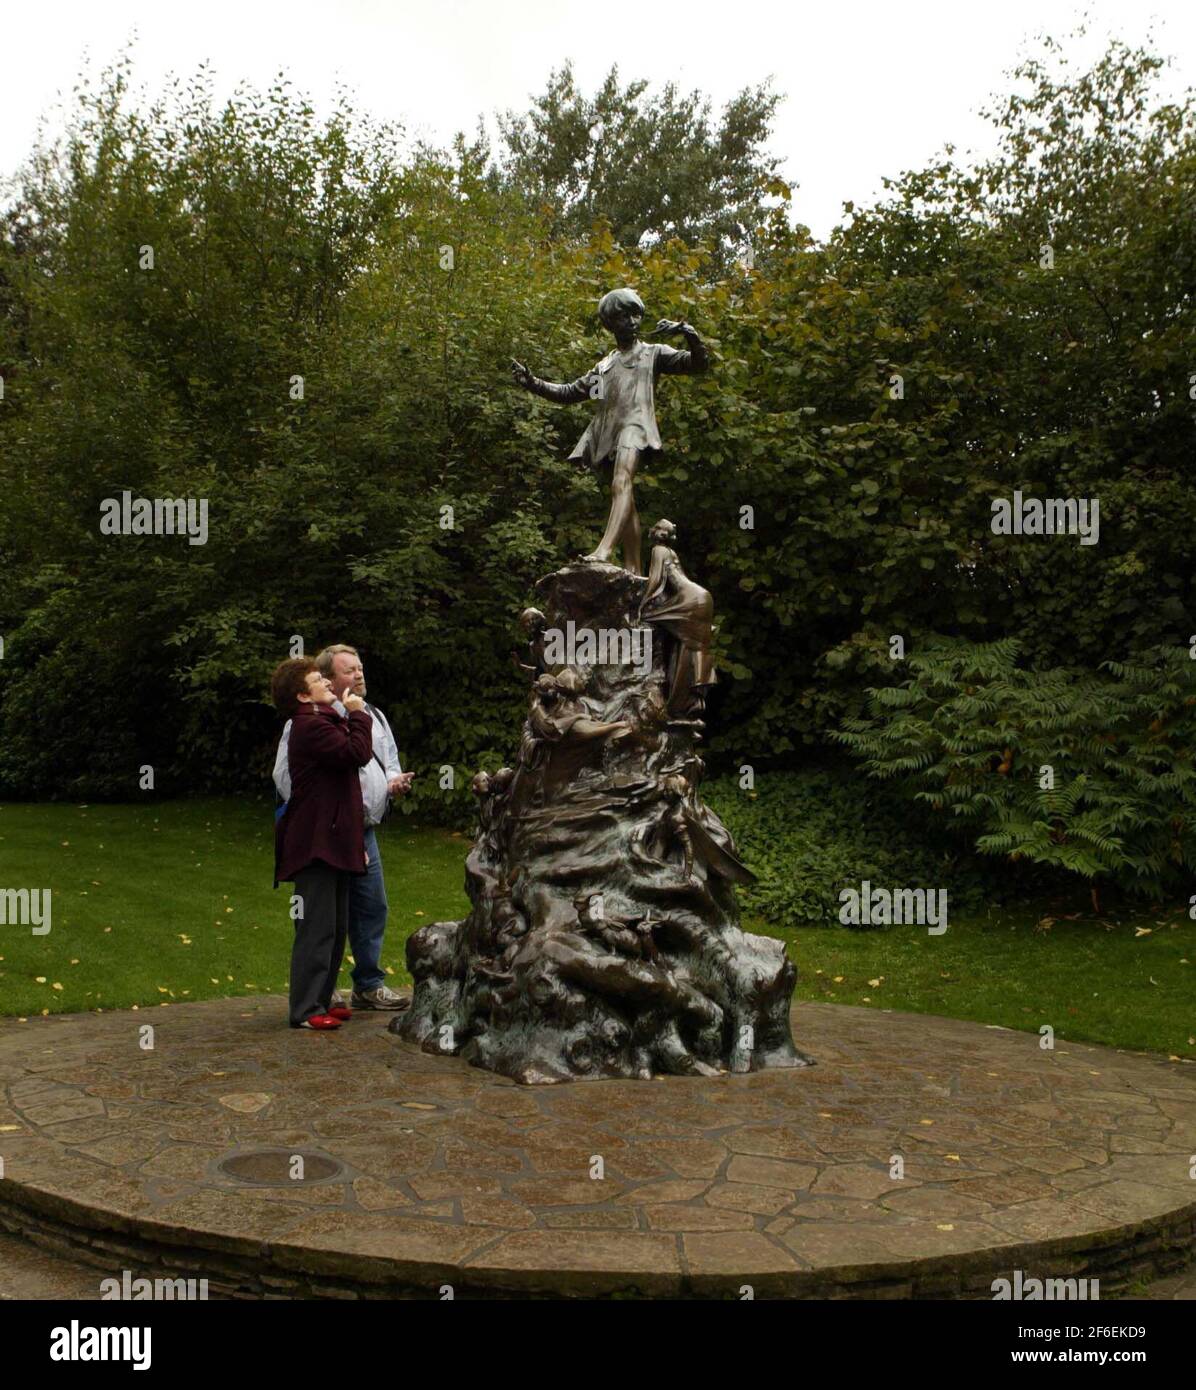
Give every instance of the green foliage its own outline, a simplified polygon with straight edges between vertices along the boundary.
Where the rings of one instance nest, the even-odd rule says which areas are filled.
[[[839,926],[840,892],[867,880],[875,887],[921,887],[948,890],[950,910],[973,911],[1003,899],[1009,891],[986,866],[969,860],[959,844],[938,832],[928,816],[912,814],[856,775],[830,769],[770,774],[759,779],[753,791],[742,790],[733,778],[716,779],[702,794],[732,832],[741,856],[761,881],[740,895],[745,910],[775,928],[808,925]]]
[[[142,112],[130,104],[128,63],[79,90],[76,117],[60,144],[33,156],[0,229],[0,544],[6,581],[0,588],[0,793],[35,797],[132,795],[146,762],[167,794],[264,785],[279,724],[263,698],[267,674],[293,642],[353,641],[417,779],[409,811],[458,820],[472,769],[511,757],[525,696],[506,656],[534,579],[595,542],[608,504],[598,481],[564,461],[588,414],[535,400],[510,385],[512,354],[549,379],[573,379],[608,349],[593,312],[603,290],[630,282],[655,316],[689,318],[712,344],[713,370],[702,379],[662,381],[657,403],[667,451],[636,479],[643,520],[672,517],[686,569],[716,596],[720,681],[710,700],[710,759],[785,767],[888,678],[876,638],[936,631],[987,643],[1016,635],[1029,668],[1086,667],[1188,639],[1196,603],[1196,495],[1190,475],[1196,126],[1192,107],[1154,103],[1155,57],[1114,47],[1090,73],[1056,75],[1052,53],[1023,67],[997,120],[1005,143],[981,169],[944,162],[905,176],[818,247],[779,210],[751,211],[755,269],[727,269],[695,204],[682,238],[625,250],[627,218],[605,194],[593,204],[613,226],[566,227],[491,169],[481,146],[414,152],[343,102],[322,122],[284,82],[216,106],[206,72]],[[1101,544],[990,533],[991,501],[1017,488],[1029,495],[1100,497]],[[98,504],[128,488],[134,495],[208,499],[210,540],[98,535]],[[615,86],[609,100],[636,106],[651,128],[614,126],[654,151],[683,104],[649,106]],[[590,108],[552,85],[574,125]],[[719,205],[742,221],[741,194],[723,185]],[[457,772],[452,797],[439,788],[442,766]],[[768,122],[771,99],[760,95],[751,120]],[[689,134],[718,143],[696,115]],[[1055,268],[1038,265],[1049,238]]]
[[[1077,669],[1027,670],[1017,666],[1018,642],[1010,638],[984,645],[944,639],[917,645],[908,657],[909,678],[896,685],[870,689],[866,714],[848,720],[837,736],[875,778],[895,780],[900,794],[932,808],[946,822],[970,834],[979,852],[1050,866],[1153,897],[1190,883],[1196,870],[1196,664],[1187,648],[1169,648],[1141,656],[1137,665],[1103,662],[1107,675]]]
[[[780,97],[763,85],[742,90],[726,107],[716,128],[711,124],[709,99],[697,91],[683,95],[671,81],[658,95],[647,97],[648,82],[637,79],[621,86],[614,67],[592,98],[576,87],[571,65],[566,62],[525,114],[510,112],[500,122],[504,146],[500,178],[535,204],[549,206],[553,234],[586,238],[597,221],[606,220],[620,245],[634,250],[645,237],[707,243],[721,251],[742,247],[750,230],[762,220],[765,197],[776,186],[779,161],[763,154]]]

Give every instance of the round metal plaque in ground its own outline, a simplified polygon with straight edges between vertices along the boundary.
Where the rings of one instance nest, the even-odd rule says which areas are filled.
[[[217,1165],[218,1171],[242,1183],[254,1186],[287,1187],[298,1184],[311,1185],[330,1181],[341,1176],[345,1170],[342,1164],[326,1156],[298,1149],[260,1149],[238,1153],[221,1160]]]

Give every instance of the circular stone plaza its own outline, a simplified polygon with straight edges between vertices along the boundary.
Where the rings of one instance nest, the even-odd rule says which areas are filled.
[[[303,1034],[285,1027],[285,1001],[272,998],[0,1022],[0,1237],[9,1247],[103,1276],[207,1278],[210,1296],[417,1298],[458,1297],[991,1298],[998,1278],[1099,1279],[1101,1298],[1177,1288],[1190,1297],[1196,1206],[1196,1068],[1155,1057],[1066,1042],[1044,1051],[1037,1035],[955,1020],[808,1003],[794,1009],[793,1036],[818,1065],[802,1070],[523,1087],[452,1058],[426,1055],[388,1034],[385,1015],[359,1015],[336,1035]],[[140,1029],[152,1019],[154,1048],[143,1050]]]

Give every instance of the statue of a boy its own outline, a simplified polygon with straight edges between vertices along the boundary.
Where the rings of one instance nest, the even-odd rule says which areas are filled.
[[[665,344],[640,342],[638,334],[645,309],[639,295],[625,287],[607,293],[599,303],[599,318],[615,337],[616,347],[589,372],[571,383],[552,383],[534,377],[523,363],[513,361],[514,382],[547,400],[570,404],[593,399],[598,405],[594,416],[569,458],[593,465],[613,460],[610,513],[603,538],[586,560],[608,562],[616,545],[621,546],[624,569],[641,575],[641,530],[632,486],[641,457],[663,448],[655,416],[655,378],[660,374],[702,373],[708,366],[707,348],[689,323],[663,319],[656,325],[656,334],[683,334],[688,350],[679,350]]]

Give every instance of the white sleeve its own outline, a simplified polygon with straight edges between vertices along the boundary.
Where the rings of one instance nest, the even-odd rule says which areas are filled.
[[[388,780],[402,774],[397,745],[388,721],[379,709],[378,714],[384,731],[386,750],[386,775]]]
[[[291,722],[288,719],[279,742],[273,773],[274,784],[279,795],[283,801],[290,801],[291,783],[288,759],[288,745]]]

